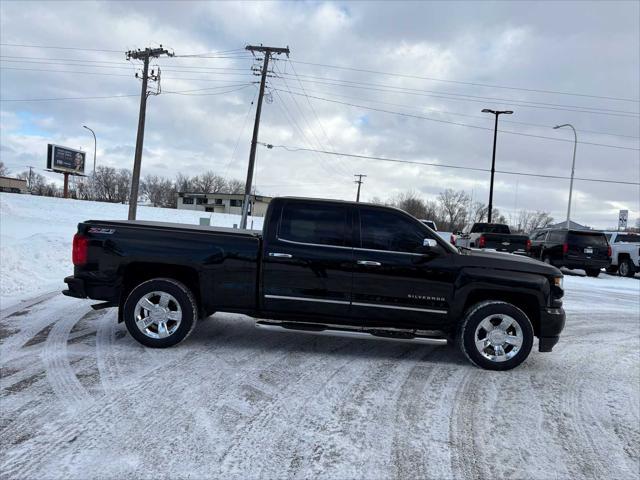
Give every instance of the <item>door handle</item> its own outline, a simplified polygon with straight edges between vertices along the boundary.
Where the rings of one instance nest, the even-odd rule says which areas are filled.
[[[364,260],[358,260],[357,263],[358,265],[369,266],[381,266],[382,264],[380,262]]]
[[[270,257],[285,258],[292,258],[294,257],[290,254],[273,252],[270,252],[269,255]]]

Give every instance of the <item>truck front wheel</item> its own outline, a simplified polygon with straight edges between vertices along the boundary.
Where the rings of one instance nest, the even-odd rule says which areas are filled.
[[[509,370],[521,364],[528,356],[533,346],[534,330],[528,317],[521,309],[509,303],[502,301],[483,301],[472,306],[467,312],[458,331],[458,345],[467,358],[474,364],[482,368],[490,370]]]
[[[154,278],[140,284],[131,290],[124,304],[124,321],[128,331],[136,340],[147,347],[162,348],[173,346],[188,337],[197,323],[198,315],[197,303],[193,294],[185,284],[169,278]]]

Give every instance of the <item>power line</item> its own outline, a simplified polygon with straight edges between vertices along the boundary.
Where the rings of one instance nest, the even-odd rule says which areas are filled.
[[[400,104],[367,98],[357,97],[346,95],[338,94],[334,92],[317,91],[300,88],[308,100],[308,93],[314,93],[327,94],[336,97],[370,102],[378,104],[410,109],[414,109],[414,106],[410,105]],[[432,108],[423,107],[424,110],[428,110],[436,113],[473,118],[483,119],[483,121],[489,118],[485,116],[475,115]],[[636,136],[590,130],[578,129],[576,130],[581,133],[603,135],[627,138],[636,139],[640,139],[640,137]],[[509,120],[502,120],[502,123],[509,123],[521,125],[537,127],[547,129],[551,128],[552,125]],[[294,93],[300,94],[298,91]]]
[[[307,94],[306,90],[297,73],[293,64],[289,62],[294,73],[306,98],[307,102],[317,121],[331,149],[336,150],[332,143],[330,138],[325,129],[323,124],[312,103]],[[288,87],[285,80],[285,85]]]
[[[490,169],[446,164],[423,162],[390,158],[329,151],[318,150],[301,147],[293,147],[282,145],[277,145],[260,142],[259,143],[267,148],[281,148],[285,150],[293,152],[300,151],[306,151],[331,155],[337,155],[361,159],[391,162],[396,163],[411,164],[444,168],[465,170],[483,172],[490,172]],[[494,170],[498,173],[513,175],[555,179],[570,179],[571,177],[565,176],[538,174],[526,172],[520,172],[500,170]],[[574,180],[578,180],[591,182],[640,186],[640,182],[635,182],[601,179],[574,177]]]
[[[27,48],[39,48],[48,49],[69,50],[84,51],[99,52],[120,53],[124,54],[126,52],[124,50],[120,50],[98,49],[90,48],[68,47],[59,46],[41,45],[28,45],[24,44],[4,43],[0,43],[0,46],[18,47]]]
[[[316,140],[317,144],[321,149],[324,148],[321,141],[315,133],[314,129],[312,128],[303,111],[296,99],[293,95],[291,97],[302,118],[314,139]],[[343,167],[341,163],[337,164],[344,175],[350,175],[350,173]],[[288,89],[288,85],[285,78],[283,78],[285,85]],[[280,73],[281,73],[276,64],[275,69]],[[290,93],[291,95],[291,90],[286,90]]]
[[[220,85],[220,86],[201,89],[196,89],[180,91],[164,91],[162,93],[184,95],[216,95],[238,91],[253,85],[253,83],[246,83],[244,84]],[[0,99],[0,102],[29,102],[75,100],[111,99],[114,98],[139,97],[139,94],[124,94],[120,95],[98,96],[76,97],[66,97],[44,98],[20,99]],[[240,86],[245,85],[240,88],[232,90],[207,94],[190,93],[193,92],[211,90],[221,88],[226,88]]]
[[[395,73],[372,70],[347,67],[332,65],[315,63],[300,61],[291,61],[295,63],[328,68],[355,71],[365,73],[370,73],[398,77],[456,84],[474,86],[522,91],[538,93],[575,96],[581,97],[605,99],[638,103],[640,100],[634,99],[572,92],[538,89],[489,84],[474,82],[460,81],[421,76]]]
[[[581,113],[598,114],[603,115],[627,117],[636,117],[640,116],[639,112],[605,109],[594,107],[547,103],[530,101],[468,95],[411,88],[365,82],[359,82],[337,79],[330,79],[305,75],[299,75],[304,78],[303,82],[370,90],[391,93],[398,93],[410,95],[414,95],[458,101],[480,103],[485,104],[489,101],[493,102],[497,101],[501,104],[531,108],[566,111]],[[319,80],[307,80],[307,78],[315,79]]]
[[[492,128],[440,119],[436,119],[419,115],[405,113],[382,109],[368,106],[349,103],[310,95],[309,98],[355,107],[362,108],[369,110],[407,117],[420,119],[434,122],[461,126],[483,130],[493,131]],[[503,130],[499,130],[499,132],[509,134],[550,140],[554,141],[569,142],[573,143],[573,141],[565,139],[553,137]],[[627,150],[639,151],[640,149],[636,148],[590,142],[579,141],[580,144],[597,146]],[[296,95],[301,95],[300,93],[290,92]],[[279,89],[273,89],[277,91]]]

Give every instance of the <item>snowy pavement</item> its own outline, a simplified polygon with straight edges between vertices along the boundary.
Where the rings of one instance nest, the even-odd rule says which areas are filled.
[[[490,372],[471,367],[454,348],[259,331],[251,318],[221,313],[201,322],[192,336],[177,347],[164,350],[149,350],[136,343],[116,321],[116,310],[92,311],[89,302],[50,293],[3,310],[0,315],[1,375],[0,475],[4,478],[390,478],[637,478],[640,466],[640,369],[639,280],[601,275],[600,279],[566,276],[568,325],[554,353],[533,353],[521,367],[509,372]]]
[[[251,317],[220,313],[201,322],[187,342],[166,350],[145,349],[130,337],[112,309],[93,312],[90,301],[61,296],[62,278],[71,273],[70,246],[77,222],[91,218],[126,219],[126,206],[0,194],[0,265],[2,269],[0,303],[0,479],[239,478],[405,478],[466,479],[503,478],[570,479],[637,478],[640,471],[640,279],[605,275],[593,279],[565,272],[567,327],[553,353],[533,353],[523,365],[510,372],[487,372],[471,366],[455,349],[375,340],[356,340],[257,330]],[[143,219],[197,223],[201,213],[140,207]],[[221,225],[237,224],[237,217],[216,214],[213,223]]]

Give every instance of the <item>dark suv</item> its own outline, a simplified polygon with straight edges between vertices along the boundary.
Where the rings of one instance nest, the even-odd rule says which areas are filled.
[[[609,266],[610,262],[611,249],[604,233],[595,231],[590,231],[559,229],[542,229],[532,233],[530,255],[552,265],[559,267],[566,267],[572,269],[584,269],[588,276],[597,277],[601,269]]]

